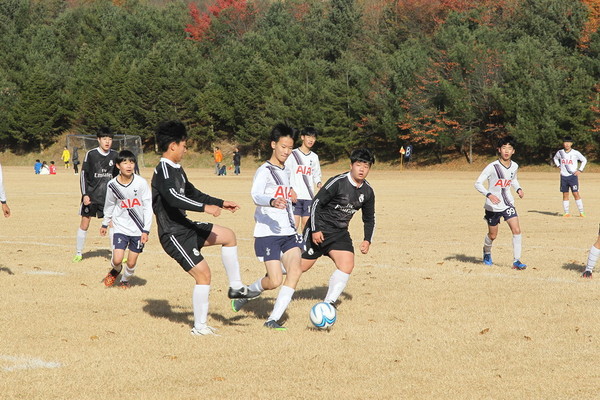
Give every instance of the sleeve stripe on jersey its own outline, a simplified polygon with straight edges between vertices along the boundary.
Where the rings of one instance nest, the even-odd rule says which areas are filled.
[[[199,202],[195,201],[185,196],[178,193],[177,192],[174,188],[170,188],[169,191],[173,196],[189,204],[200,207],[202,207],[206,204]]]
[[[283,183],[277,172],[274,168],[275,167],[269,166],[267,168],[270,172],[277,185],[283,185]]]
[[[135,210],[131,209],[127,209],[129,215],[139,229],[139,230],[143,232],[144,230],[144,225],[142,220]],[[125,196],[120,192],[114,183],[109,185],[109,187],[118,199],[123,200],[125,200]]]
[[[376,227],[377,227],[376,220],[376,215],[374,212],[373,217],[373,228],[371,234],[369,239],[368,237],[368,241],[372,243],[374,235],[375,235]]]
[[[315,199],[311,207],[310,211],[311,217],[310,215],[311,225],[311,229],[313,232],[316,231],[315,217],[315,213],[316,207],[319,202],[319,198]]]
[[[341,179],[347,176],[348,173],[338,175],[335,179],[334,177],[330,183],[325,186],[325,189],[329,189],[332,185],[340,179]]]
[[[284,183],[280,176],[278,174],[274,167],[269,166],[267,167],[271,174],[276,184],[282,186]],[[286,205],[286,209],[288,216],[289,221],[292,228],[296,229],[293,214],[293,210],[291,210],[291,203],[289,200]]]
[[[162,167],[164,178],[167,179],[169,178],[168,167],[167,169],[166,161],[165,163],[164,161],[160,163]]]
[[[185,251],[183,247],[172,234],[170,238],[172,242],[182,255],[185,260],[190,264],[192,268],[196,266],[195,265],[193,261]]]

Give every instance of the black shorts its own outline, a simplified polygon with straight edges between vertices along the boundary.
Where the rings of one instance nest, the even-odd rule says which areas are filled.
[[[213,227],[213,223],[195,222],[195,228],[184,233],[175,235],[171,234],[164,235],[160,237],[160,242],[163,248],[168,255],[177,261],[186,272],[190,270],[204,259],[200,251],[211,232]]]
[[[307,227],[304,232],[305,250],[302,255],[302,258],[314,260],[317,259],[323,255],[328,255],[330,251],[334,250],[354,252],[352,240],[348,231],[344,230],[336,232],[323,232],[324,240],[321,244],[315,244],[312,240],[312,231]]]
[[[496,226],[500,223],[500,219],[503,217],[505,221],[514,217],[518,217],[517,211],[514,207],[510,207],[501,212],[496,212],[485,210],[485,214],[484,218],[489,226]]]
[[[80,207],[79,214],[79,215],[83,217],[91,217],[104,218],[104,215],[103,210],[104,204],[102,204],[92,203],[88,205],[84,205],[82,202]]]
[[[313,200],[297,200],[297,201],[294,205],[294,215],[303,217],[307,217],[310,216],[310,209],[313,202]]]
[[[570,189],[572,193],[578,192],[578,176],[573,175],[569,176],[565,176],[567,177],[561,175],[560,184],[560,191],[563,193],[568,193]]]

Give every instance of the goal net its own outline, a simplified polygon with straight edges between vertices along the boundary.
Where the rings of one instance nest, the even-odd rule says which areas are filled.
[[[141,137],[136,135],[114,135],[112,145],[112,149],[118,152],[126,149],[134,153],[137,159],[137,164],[140,168],[145,166],[143,156]],[[83,162],[86,152],[94,148],[98,147],[97,135],[91,135],[76,134],[72,135],[67,135],[66,146],[72,153],[74,148],[78,148],[78,154],[80,162]]]

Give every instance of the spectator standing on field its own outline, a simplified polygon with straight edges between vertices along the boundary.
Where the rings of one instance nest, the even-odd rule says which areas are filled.
[[[240,173],[241,159],[241,155],[238,148],[236,147],[233,154],[234,173],[235,175],[239,175]]]
[[[215,147],[214,152],[215,170],[215,174],[218,175],[221,167],[221,163],[223,160],[223,155],[219,147]]]

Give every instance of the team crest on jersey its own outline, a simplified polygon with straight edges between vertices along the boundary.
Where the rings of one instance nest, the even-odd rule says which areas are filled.
[[[133,192],[134,192],[134,196],[138,196],[137,195],[138,190],[136,189],[134,189]]]
[[[360,203],[361,201],[361,204],[364,200],[364,194],[360,194],[359,198],[358,199]]]
[[[113,160],[110,160],[109,162],[109,166],[113,166],[114,164]]]
[[[194,255],[197,256],[201,255],[200,254],[199,250],[195,248],[193,248],[193,251],[192,249]]]

